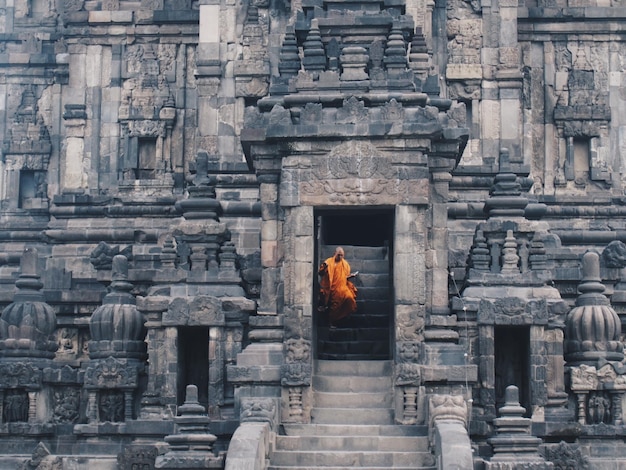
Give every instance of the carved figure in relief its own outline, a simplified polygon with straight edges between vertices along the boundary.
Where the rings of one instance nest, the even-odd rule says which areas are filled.
[[[337,247],[333,256],[328,258],[321,264],[318,273],[320,277],[320,291],[319,296],[318,311],[327,313],[329,318],[331,328],[335,327],[337,322],[342,319],[347,317],[356,311],[357,307],[356,303],[357,289],[351,280],[359,273],[351,273],[351,269],[349,264],[345,259],[345,254],[343,248]]]
[[[26,422],[28,419],[28,396],[25,392],[17,390],[10,390],[6,392],[4,399],[4,422]]]
[[[603,423],[607,424],[611,422],[611,411],[610,400],[602,394],[595,394],[590,397],[588,403],[588,422],[591,424],[599,424]]]

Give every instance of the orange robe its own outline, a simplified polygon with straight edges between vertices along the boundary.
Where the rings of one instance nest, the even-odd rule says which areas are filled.
[[[331,325],[353,313],[357,310],[356,299],[357,289],[352,282],[347,279],[350,274],[350,266],[348,262],[343,259],[337,263],[333,256],[325,260],[327,267],[322,264],[318,272],[320,276],[320,306],[325,308],[328,312]]]

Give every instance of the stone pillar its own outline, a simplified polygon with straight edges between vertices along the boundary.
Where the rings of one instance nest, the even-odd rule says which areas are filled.
[[[75,113],[73,114],[64,116],[66,132],[66,136],[64,150],[65,155],[64,162],[62,169],[62,178],[61,189],[69,191],[83,189],[87,186],[84,177],[85,173],[83,169],[84,139],[86,120],[86,114],[83,115]]]
[[[546,378],[547,388],[546,419],[552,418],[556,419],[561,418],[566,419],[569,414],[566,409],[568,396],[565,390],[565,382],[564,384],[565,371],[563,355],[563,333],[564,323],[559,323],[551,322],[544,332],[544,339],[546,351],[547,366],[546,369],[547,374]]]
[[[283,422],[310,422],[310,386],[312,374],[312,358],[311,351],[313,320],[312,314],[313,310],[314,260],[314,217],[313,206],[285,207],[285,227],[283,241],[285,252],[294,254],[290,258],[284,260],[284,300],[287,307],[284,312],[285,322],[284,355],[285,363],[281,369],[281,375],[283,409],[288,411],[283,415]]]
[[[153,322],[147,321],[146,326],[147,330],[146,341],[148,348],[149,365],[147,385],[142,397],[140,419],[160,419],[173,417],[176,404],[176,394],[177,386],[175,373],[167,374],[167,364],[176,363],[176,342],[177,328],[162,328],[160,322]]]
[[[261,296],[259,303],[259,314],[277,314],[282,307],[283,300],[281,296],[282,291],[281,268],[283,255],[280,241],[282,237],[282,225],[279,220],[279,204],[277,175],[267,175],[259,178],[261,182],[260,189],[262,218],[261,229],[261,262],[263,267]]]
[[[209,327],[209,378],[208,391],[209,407],[208,412],[210,417],[216,418],[220,417],[220,409],[224,403],[224,370],[225,356],[224,333],[224,327]]]
[[[530,328],[530,372],[529,381],[531,389],[532,416],[535,421],[543,421],[543,418],[548,395],[547,386],[547,378],[546,351],[544,335],[544,327],[539,325],[532,325]]]
[[[447,227],[448,215],[448,210],[447,206],[448,200],[449,184],[451,180],[451,174],[447,171],[442,171],[436,170],[432,172],[431,210],[432,214],[429,242],[431,243],[429,247],[432,258],[432,266],[430,270],[432,273],[430,302],[433,310],[443,312],[448,310],[448,231]]]
[[[504,0],[499,2],[499,28],[500,36],[498,40],[498,64],[496,72],[497,85],[499,89],[500,138],[500,146],[509,148],[513,161],[519,162],[521,158],[520,141],[521,143],[522,115],[521,111],[522,76],[520,68],[521,60],[521,49],[517,41],[517,2],[513,0]]]

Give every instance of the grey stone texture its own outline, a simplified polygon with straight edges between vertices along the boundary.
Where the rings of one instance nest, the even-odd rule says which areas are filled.
[[[624,9],[618,1],[427,2],[420,0],[347,1],[189,0],[0,0],[0,468],[36,469],[224,468],[228,469],[335,468],[566,468],[573,459],[582,468],[607,469],[626,464],[624,449],[626,282],[625,135]],[[333,329],[318,308],[318,265],[340,245],[357,272],[357,312]]]

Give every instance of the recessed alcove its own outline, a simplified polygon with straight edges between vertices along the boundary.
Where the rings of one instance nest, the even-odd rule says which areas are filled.
[[[177,402],[179,406],[183,404],[185,399],[185,392],[187,385],[196,385],[198,389],[198,401],[207,408],[208,404],[209,360],[208,351],[209,332],[207,327],[198,326],[200,327],[179,327],[178,332]]]
[[[366,360],[389,359],[391,355],[391,339],[393,319],[392,245],[394,232],[394,213],[392,209],[384,208],[374,208],[356,209],[319,209],[315,211],[315,230],[316,238],[315,249],[316,269],[324,259],[333,255],[336,247],[340,246],[345,250],[346,260],[350,263],[352,272],[360,271],[354,282],[358,290],[357,299],[357,311],[347,318],[339,322],[336,329],[331,330],[325,314],[314,309],[316,313],[314,317],[317,336],[317,357],[321,359],[347,360],[354,359]],[[314,302],[318,300],[319,280],[316,274],[315,283]]]
[[[498,409],[505,404],[505,389],[510,385],[518,386],[520,404],[526,409],[525,416],[530,417],[532,413],[530,394],[531,395],[529,380],[530,372],[530,331],[528,327],[522,326],[496,326],[494,330],[495,358],[495,376],[496,408]]]

